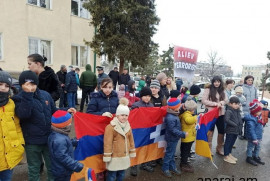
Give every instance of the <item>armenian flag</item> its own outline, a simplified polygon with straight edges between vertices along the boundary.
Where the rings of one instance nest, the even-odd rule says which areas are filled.
[[[160,158],[164,157],[166,143],[164,137],[165,139],[165,131],[164,127],[163,120],[167,112],[167,107],[157,108],[143,108],[138,108],[131,111],[128,119],[132,129],[135,144],[136,152],[136,158],[131,159],[131,165],[135,165],[139,164]],[[74,157],[82,163],[87,167],[91,168],[97,173],[104,171],[106,169],[105,164],[103,161],[103,142],[105,127],[109,124],[112,119],[107,117],[77,112],[74,116],[76,136],[79,141],[74,153]],[[85,169],[79,173],[74,173],[72,176],[72,180],[76,180],[84,177]]]
[[[207,134],[210,128],[214,125],[216,121],[219,116],[219,108],[215,108],[210,111],[202,115],[201,113],[198,117],[197,132],[195,150],[196,154],[200,155],[201,156],[210,158],[212,161],[211,151],[208,142]]]

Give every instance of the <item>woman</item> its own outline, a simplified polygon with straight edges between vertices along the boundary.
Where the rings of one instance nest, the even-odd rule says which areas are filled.
[[[244,78],[243,90],[243,94],[246,99],[246,103],[247,104],[243,105],[243,111],[244,115],[250,114],[249,105],[254,99],[258,99],[258,95],[257,90],[253,84],[254,80],[254,77],[250,75],[249,75]],[[246,139],[246,124],[244,124],[244,135],[239,137],[241,138],[239,139]],[[245,120],[242,121],[245,123]]]
[[[56,101],[60,98],[60,94],[62,90],[59,80],[53,69],[47,66],[45,66],[45,62],[47,61],[47,58],[42,56],[38,54],[32,54],[27,57],[29,71],[30,70],[34,72],[38,75],[39,81],[38,87],[40,90],[44,90],[48,92],[50,94],[54,101]]]
[[[173,82],[172,77],[168,77],[166,82],[168,91],[170,92],[172,90],[176,90],[176,85],[174,81]]]
[[[212,149],[212,141],[215,125],[216,125],[218,130],[218,134],[216,152],[221,155],[224,155],[222,147],[224,140],[224,131],[225,127],[224,123],[225,105],[227,104],[228,100],[228,99],[225,92],[223,82],[221,77],[217,76],[216,76],[212,79],[210,87],[205,89],[204,92],[202,99],[202,102],[208,110],[210,110],[216,107],[220,108],[219,115],[219,116],[215,124],[209,131],[208,134],[208,141],[210,149]]]
[[[234,94],[233,92],[233,88],[235,84],[235,81],[231,79],[227,79],[229,80],[226,80],[226,90],[225,91],[228,98],[230,98],[230,96]]]

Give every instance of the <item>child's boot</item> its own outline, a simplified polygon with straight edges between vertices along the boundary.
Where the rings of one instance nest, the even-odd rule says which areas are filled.
[[[252,157],[247,157],[246,160],[246,162],[252,165],[257,166],[258,164],[254,161]]]
[[[253,157],[253,160],[258,163],[262,165],[265,165],[265,162],[262,161],[260,157]]]

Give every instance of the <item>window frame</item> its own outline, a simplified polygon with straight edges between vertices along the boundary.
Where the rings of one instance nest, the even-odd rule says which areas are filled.
[[[81,66],[81,47],[86,47],[87,49],[87,57],[86,64],[90,64],[90,47],[86,45],[71,44],[71,58],[70,62],[71,60],[70,64],[73,66],[79,67],[81,68],[86,66],[84,65]],[[76,65],[72,64],[72,48],[73,46],[78,48],[78,65]]]
[[[40,6],[40,0],[37,0],[37,5],[29,3],[28,0],[26,0],[26,2],[29,6],[30,5],[38,7],[49,10],[52,10],[52,0],[48,0],[49,2],[49,8],[45,8]],[[45,0],[45,1],[46,1],[47,0]]]
[[[46,41],[50,42],[50,61],[48,64],[46,60],[45,65],[53,65],[53,44],[52,40],[39,38],[35,37],[28,37],[28,53],[30,56],[30,47],[29,49],[30,45],[30,39],[34,40],[38,40],[38,55],[39,53],[42,57],[43,55],[41,51],[41,41]],[[47,56],[46,58],[48,58]]]
[[[71,15],[74,16],[86,19],[90,19],[90,12],[86,9],[82,6],[84,5],[80,5],[82,4],[81,0],[71,0],[71,10],[72,10],[72,5],[72,1],[76,1],[78,4],[78,15],[72,13],[72,11],[71,12]],[[87,17],[82,17],[81,14],[80,7],[81,7],[87,11]]]
[[[3,35],[0,31],[0,48],[1,52],[0,61],[3,61],[4,57],[3,48]]]

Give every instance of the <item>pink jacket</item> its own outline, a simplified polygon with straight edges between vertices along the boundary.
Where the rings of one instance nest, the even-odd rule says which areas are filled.
[[[218,103],[221,103],[222,107],[220,109],[219,114],[220,116],[225,114],[225,106],[228,102],[228,99],[226,94],[224,90],[225,98],[226,99],[222,101],[214,102],[209,100],[209,95],[210,89],[208,88],[207,87],[204,91],[203,97],[202,98],[202,102],[209,111],[215,107],[218,106]],[[216,97],[219,101],[219,97],[220,97],[218,93],[217,92]]]

